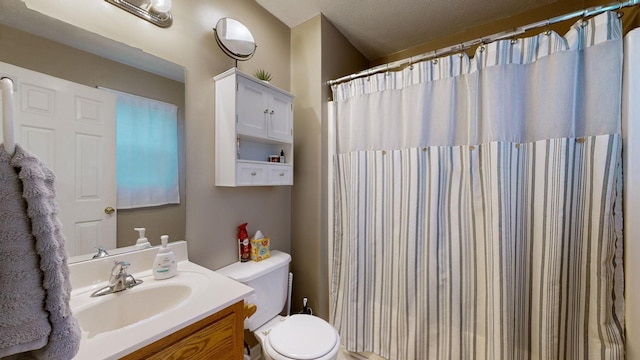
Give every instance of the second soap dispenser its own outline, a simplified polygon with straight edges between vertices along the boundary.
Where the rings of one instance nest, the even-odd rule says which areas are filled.
[[[139,232],[139,237],[136,242],[135,247],[137,249],[142,249],[151,247],[151,245],[145,235],[146,228],[134,228],[134,230]]]
[[[157,254],[154,261],[152,269],[154,279],[158,280],[171,278],[177,274],[177,264],[176,260],[175,255],[172,250],[168,246],[168,235],[162,235],[161,238],[162,245]]]

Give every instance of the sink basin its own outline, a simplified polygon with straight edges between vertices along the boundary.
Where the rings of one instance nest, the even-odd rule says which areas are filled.
[[[78,321],[82,330],[88,333],[88,339],[99,334],[121,328],[144,320],[172,309],[184,302],[192,292],[192,288],[188,285],[177,283],[164,284],[153,286],[139,286],[119,292],[103,296],[100,300],[74,310],[74,315]]]
[[[69,264],[72,291],[69,303],[74,316],[79,322],[81,329],[81,338],[78,352],[72,360],[118,360],[146,346],[157,342],[248,297],[254,293],[253,289],[208,269],[189,261],[186,241],[177,241],[168,245],[174,251],[178,265],[178,274],[172,278],[160,280],[154,279],[151,268],[158,251],[158,247],[137,250],[103,258]],[[91,294],[107,285],[108,278],[116,260],[130,262],[129,273],[143,282],[135,287],[119,292],[91,298]]]

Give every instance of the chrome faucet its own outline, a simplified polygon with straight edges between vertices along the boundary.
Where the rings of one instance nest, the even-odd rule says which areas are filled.
[[[111,271],[109,281],[107,286],[98,290],[91,294],[91,297],[95,297],[109,294],[119,292],[138,285],[144,281],[137,279],[127,272],[127,269],[130,265],[130,263],[123,261],[116,261]]]

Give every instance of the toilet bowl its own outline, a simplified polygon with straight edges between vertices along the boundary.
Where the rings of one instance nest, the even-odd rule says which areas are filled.
[[[336,360],[340,345],[339,336],[333,327],[323,320],[314,316],[297,314],[288,317],[278,316],[258,329],[254,333],[262,348],[262,356],[266,360]]]
[[[288,266],[291,260],[290,255],[273,249],[269,258],[256,262],[237,262],[216,271],[221,274],[252,287],[256,293],[244,302],[255,304],[257,309],[254,315],[249,318],[245,319],[245,328],[254,333],[262,348],[263,357],[267,360],[337,360],[340,344],[340,338],[336,330],[324,320],[313,315],[299,314],[284,317],[279,315],[285,304],[287,291],[288,273]]]

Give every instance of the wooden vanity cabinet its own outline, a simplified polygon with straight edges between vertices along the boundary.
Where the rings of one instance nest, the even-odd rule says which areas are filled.
[[[243,307],[243,300],[212,315],[163,338],[136,351],[122,358],[126,360],[140,359],[167,360],[187,359],[192,360],[243,360],[244,336],[243,326],[244,322]]]

